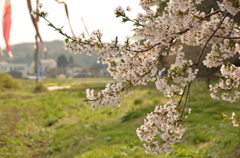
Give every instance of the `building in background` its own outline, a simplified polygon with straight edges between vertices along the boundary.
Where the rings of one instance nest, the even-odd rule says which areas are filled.
[[[16,72],[21,73],[21,77],[23,78],[27,77],[28,68],[27,64],[16,64],[4,62],[0,62],[0,73],[4,73],[15,74],[12,72]],[[15,77],[14,75],[13,77]]]

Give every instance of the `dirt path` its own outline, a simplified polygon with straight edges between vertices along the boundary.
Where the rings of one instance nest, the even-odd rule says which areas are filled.
[[[17,135],[15,131],[16,126],[20,119],[18,111],[15,107],[7,106],[3,106],[5,107],[1,109],[0,114],[0,132],[1,133],[0,138],[0,148],[7,145],[7,143],[4,137],[17,137]]]

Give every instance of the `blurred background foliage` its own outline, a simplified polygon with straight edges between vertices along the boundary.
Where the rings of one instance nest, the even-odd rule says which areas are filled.
[[[146,86],[135,88],[133,90],[134,94],[129,97],[125,98],[123,103],[120,107],[98,108],[93,110],[88,106],[84,105],[85,93],[85,89],[88,87],[96,89],[97,91],[104,88],[106,82],[113,82],[108,78],[91,78],[87,79],[47,79],[43,81],[45,87],[54,86],[64,86],[69,85],[70,89],[63,89],[51,91],[45,91],[41,93],[32,93],[36,85],[34,80],[16,80],[22,85],[22,89],[14,90],[4,90],[0,94],[0,157],[7,158],[32,157],[51,158],[133,158],[158,157],[158,156],[146,155],[142,143],[136,135],[136,129],[142,125],[143,121],[147,114],[154,110],[155,106],[164,104],[167,100],[156,89],[154,84],[150,83]],[[166,158],[219,158],[240,157],[240,140],[239,129],[232,126],[231,122],[227,121],[223,121],[222,112],[229,116],[234,111],[239,117],[240,113],[238,104],[231,104],[224,102],[211,99],[204,81],[198,80],[192,85],[191,92],[191,104],[192,112],[183,124],[188,128],[181,142],[173,146],[174,150],[160,156]]]

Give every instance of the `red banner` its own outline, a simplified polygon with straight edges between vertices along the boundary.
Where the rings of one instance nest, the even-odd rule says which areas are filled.
[[[5,3],[4,8],[3,23],[3,31],[4,39],[6,44],[6,48],[8,52],[8,54],[11,58],[13,56],[11,50],[11,49],[8,42],[9,42],[10,35],[11,23],[11,2],[10,0],[6,0]]]

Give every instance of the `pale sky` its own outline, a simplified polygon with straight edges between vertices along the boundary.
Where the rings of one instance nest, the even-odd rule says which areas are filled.
[[[129,17],[136,18],[138,12],[144,12],[139,5],[139,0],[63,0],[68,4],[70,20],[74,31],[77,36],[81,33],[84,32],[84,28],[81,19],[82,16],[90,34],[94,30],[99,29],[103,32],[103,41],[109,41],[117,36],[119,37],[119,41],[123,41],[127,35],[132,35],[131,29],[133,28],[132,23],[129,22],[125,23],[121,23],[121,18],[116,18],[114,13],[114,9],[120,5],[125,9],[128,5],[132,8],[132,12],[127,12]],[[10,45],[27,42],[34,42],[35,31],[29,15],[27,7],[26,0],[11,0],[12,6],[12,21],[10,37],[9,43]],[[63,4],[59,4],[53,0],[39,0],[43,5],[43,10],[49,13],[48,18],[56,27],[60,27],[64,26],[63,31],[71,35],[68,23]],[[39,29],[42,37],[43,41],[64,40],[64,37],[47,25],[47,23],[42,19],[40,19]],[[2,31],[2,24],[0,24],[0,46],[5,49],[5,44]],[[4,0],[0,0],[0,23],[2,20],[3,12]],[[35,9],[35,0],[32,0],[34,7]]]

